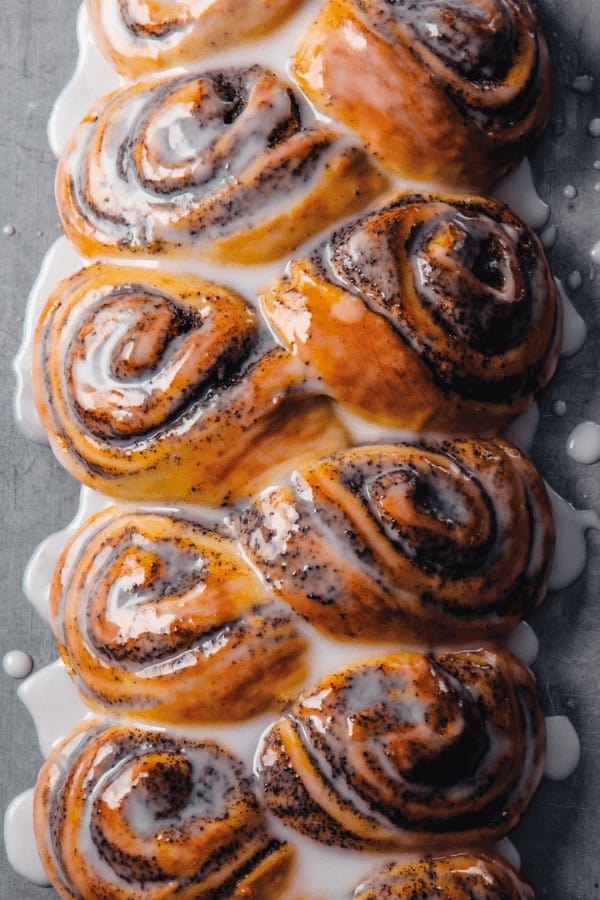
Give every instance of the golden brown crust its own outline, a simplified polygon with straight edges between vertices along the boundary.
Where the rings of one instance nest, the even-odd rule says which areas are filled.
[[[40,855],[46,871],[58,893],[67,900],[159,900],[177,897],[183,900],[213,900],[254,896],[248,889],[259,884],[265,900],[281,896],[291,858],[291,847],[268,836],[260,809],[242,765],[232,754],[210,741],[193,741],[161,732],[116,726],[109,727],[87,722],[57,746],[40,772],[34,798],[35,831]]]
[[[327,677],[311,693],[303,694],[291,711],[267,732],[255,760],[265,804],[289,826],[320,841],[360,849],[438,849],[485,844],[504,835],[515,826],[541,779],[545,750],[545,722],[531,672],[507,651],[491,649],[476,651],[398,654],[374,659]]]
[[[300,469],[287,485],[266,490],[241,513],[239,530],[250,557],[272,587],[309,622],[337,636],[448,643],[471,639],[487,639],[510,631],[544,599],[554,548],[554,523],[550,504],[542,479],[524,454],[503,440],[430,441],[352,448]]]
[[[206,258],[217,262],[249,264],[265,262],[287,255],[306,239],[346,215],[363,208],[386,187],[386,181],[356,140],[344,136],[323,125],[303,128],[295,93],[275,75],[255,65],[249,69],[229,69],[143,81],[116,91],[99,101],[76,129],[63,152],[57,172],[56,191],[58,210],[67,236],[84,256],[129,255],[155,256],[160,254]]]
[[[372,150],[388,167],[402,176],[452,185],[462,189],[484,190],[522,159],[543,132],[550,112],[550,69],[546,44],[527,0],[464,0],[460,3],[392,3],[387,0],[328,0],[314,24],[307,30],[295,54],[294,75],[307,95],[328,114],[354,128]]]
[[[534,900],[533,891],[506,861],[492,854],[467,852],[444,857],[431,857],[414,862],[391,864],[365,880],[354,892],[352,900],[414,900],[430,898],[439,898],[445,900],[506,900]]]
[[[33,369],[34,394],[40,417],[59,461],[79,480],[109,496],[136,501],[150,500],[191,501],[217,504],[249,494],[297,462],[343,447],[346,438],[325,400],[306,394],[302,369],[285,350],[264,344],[253,310],[234,292],[191,276],[99,264],[83,270],[60,284],[46,306],[36,332]]]
[[[300,684],[305,674],[303,656],[306,646],[286,608],[271,599],[232,541],[180,516],[112,508],[93,517],[68,541],[57,563],[50,591],[50,620],[62,657],[89,705],[117,717],[127,715],[159,723],[234,722],[265,710]]]
[[[207,3],[190,0],[175,3],[164,0],[154,0],[141,4],[126,0],[86,0],[89,21],[96,41],[104,54],[118,71],[126,77],[133,78],[155,70],[198,62],[202,57],[236,44],[265,35],[278,25],[300,5],[301,0],[211,0]]]
[[[537,237],[503,203],[487,198],[400,194],[391,205],[357,220],[336,232],[329,242],[309,258],[292,262],[287,275],[263,297],[264,310],[283,341],[321,381],[324,392],[370,420],[414,431],[439,431],[453,434],[493,434],[526,409],[553,374],[558,358],[562,329],[562,311],[547,261]]]

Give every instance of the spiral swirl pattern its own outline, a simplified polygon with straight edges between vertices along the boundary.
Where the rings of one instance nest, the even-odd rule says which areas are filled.
[[[253,562],[279,594],[312,623],[336,635],[382,639],[441,641],[490,637],[508,632],[543,599],[553,556],[554,526],[551,508],[542,479],[524,454],[505,441],[464,441],[365,446],[350,449],[299,470],[288,485],[264,491],[240,516],[240,532]]]
[[[389,206],[341,228],[313,258],[292,263],[288,274],[264,297],[265,310],[285,343],[322,379],[331,396],[373,420],[403,428],[461,433],[494,433],[530,406],[533,398],[548,382],[554,372],[560,348],[562,312],[550,270],[537,237],[505,205],[492,199],[404,194]]]
[[[44,310],[37,329],[34,349],[33,382],[37,408],[59,461],[82,482],[110,496],[137,501],[148,499],[218,503],[250,493],[257,484],[265,485],[286,462],[339,448],[346,439],[325,401],[305,393],[296,398],[303,377],[296,363],[283,349],[264,346],[253,310],[237,295],[227,289],[187,276],[100,264],[82,271],[60,284]]]
[[[547,124],[550,106],[550,68],[546,43],[527,0],[432,0],[416,3],[405,0],[329,0],[302,40],[295,55],[295,76],[312,100],[329,114],[354,128],[385,165],[401,175],[477,190],[485,189],[521,160],[537,140]]]
[[[62,156],[57,173],[57,203],[66,235],[85,256],[126,254],[202,256],[220,262],[257,263],[279,258],[337,219],[364,207],[386,184],[357,142],[321,125],[303,129],[297,102],[292,90],[272,74],[257,66],[247,69],[231,69],[138,82],[99,101],[75,131]]]
[[[544,720],[531,673],[507,651],[487,650],[453,653],[404,653],[376,659],[327,677],[311,692],[302,696],[292,710],[268,731],[256,759],[264,801],[287,825],[322,842],[365,849],[428,847],[434,849],[477,844],[503,836],[516,824],[541,778],[545,746]]]
[[[415,900],[419,898],[431,900],[493,900],[534,900],[533,891],[503,859],[489,854],[465,854],[428,858],[412,863],[399,863],[390,865],[366,880],[354,891],[353,900]]]
[[[173,515],[111,510],[91,518],[67,544],[57,563],[50,594],[51,623],[64,660],[89,704],[114,715],[131,715],[157,722],[224,722],[243,719],[263,710],[298,684],[305,674],[302,659],[305,644],[294,624],[292,616],[271,600],[230,539]]]
[[[290,847],[268,836],[258,804],[241,764],[227,751],[211,741],[193,741],[154,731],[90,724],[71,734],[56,748],[40,772],[34,798],[36,837],[45,868],[60,896],[72,900],[103,898],[107,900],[167,900],[174,897],[192,900],[259,896],[269,900],[280,896],[291,853]]]
[[[300,5],[300,0],[210,0],[153,0],[152,4],[146,3],[141,4],[135,0],[87,0],[88,15],[95,39],[115,68],[125,77],[136,77],[153,70],[196,62],[205,55],[235,44],[259,37],[273,29]]]

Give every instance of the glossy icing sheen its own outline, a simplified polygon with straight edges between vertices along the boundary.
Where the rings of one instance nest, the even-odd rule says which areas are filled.
[[[201,0],[174,1],[170,0],[154,0],[142,3],[137,0],[86,0],[91,26],[98,44],[117,70],[126,76],[137,76],[147,71],[188,63],[196,63],[201,57],[233,44],[258,37],[279,24],[286,15],[294,11],[300,4],[300,0]]]
[[[555,369],[561,344],[562,312],[548,264],[536,236],[506,206],[492,199],[402,194],[392,204],[342,228],[310,258],[291,262],[287,275],[263,297],[264,310],[284,342],[321,379],[330,396],[383,425],[451,433],[493,433],[530,406],[534,395],[547,384]]]
[[[549,65],[546,45],[526,0],[439,0],[416,4],[403,0],[328,0],[315,22],[302,37],[294,57],[293,73],[306,93],[326,113],[354,128],[390,169],[408,177],[436,180],[462,188],[484,189],[516,165],[545,128],[549,110]]]
[[[421,442],[353,448],[300,470],[287,485],[265,491],[240,516],[241,535],[251,559],[277,593],[312,623],[338,636],[451,642],[507,633],[543,599],[553,556],[554,532],[551,509],[541,478],[528,460],[514,447],[503,441]]]
[[[302,655],[306,645],[287,609],[272,601],[231,540],[176,516],[113,509],[95,516],[72,538],[58,560],[50,595],[51,623],[60,649],[88,703],[115,716],[131,715],[157,722],[235,721],[251,716],[292,690],[303,678]]]
[[[491,650],[450,653],[405,653],[377,659],[331,675],[299,700],[266,734],[257,754],[256,764],[263,800],[276,815],[295,829],[318,840],[355,848],[446,848],[493,840],[505,835],[518,821],[541,777],[544,762],[545,732],[543,716],[532,674],[507,651]]]
[[[244,69],[232,68],[139,82],[112,94],[97,103],[74,132],[61,157],[57,175],[57,202],[65,232],[84,255],[111,254],[170,254],[202,256],[222,262],[259,263],[283,256],[326,225],[363,207],[386,186],[386,178],[375,169],[358,142],[323,125],[304,128],[294,92],[275,75],[257,66]]]
[[[408,864],[392,864],[369,878],[358,887],[353,896],[355,900],[432,900],[436,898],[447,900],[533,900],[533,891],[522,880],[514,869],[500,858],[489,854],[458,854],[446,857],[431,858]]]
[[[249,780],[239,760],[212,741],[193,741],[168,735],[163,732],[89,724],[77,730],[56,748],[42,770],[35,796],[36,837],[52,882],[64,898],[110,897],[114,900],[139,900],[150,897],[194,898],[259,896],[267,899],[279,896],[291,858],[291,849],[269,836]]]
[[[134,500],[196,501],[218,504],[251,492],[257,484],[264,485],[294,458],[312,457],[344,445],[345,437],[325,399],[314,398],[306,391],[304,374],[293,358],[261,334],[254,311],[234,292],[189,276],[172,275],[154,270],[96,264],[60,284],[46,305],[36,332],[33,366],[33,388],[38,412],[59,461],[82,482],[113,497]]]

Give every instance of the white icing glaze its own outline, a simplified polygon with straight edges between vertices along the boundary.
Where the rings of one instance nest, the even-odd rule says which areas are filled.
[[[544,227],[540,234],[541,243],[545,250],[548,250],[552,248],[556,242],[558,234],[558,228],[554,223],[550,223],[545,227]]]
[[[577,290],[582,286],[583,282],[581,273],[577,270],[573,270],[567,275],[566,280],[567,287],[572,290]]]
[[[600,137],[600,118],[597,117],[590,120],[588,124],[588,131],[591,136],[596,138]]]
[[[574,200],[578,195],[577,188],[573,185],[569,184],[564,187],[563,192],[564,197],[570,200]]]
[[[545,778],[555,781],[560,781],[569,777],[575,770],[579,762],[581,751],[579,738],[570,720],[564,716],[546,717],[547,742],[546,759],[544,771]]]
[[[594,77],[588,74],[584,74],[574,78],[570,86],[572,89],[578,93],[585,94],[589,94],[593,91],[594,85]]]
[[[532,627],[527,622],[523,621],[504,639],[504,645],[524,663],[529,666],[533,665],[538,657],[539,649],[539,641]]]
[[[535,229],[542,228],[548,221],[550,214],[550,206],[540,198],[535,187],[530,163],[528,159],[524,159],[517,168],[510,173],[496,185],[493,192],[495,196],[512,208],[529,226]]]
[[[586,564],[587,554],[586,531],[590,529],[600,530],[600,516],[593,510],[577,510],[567,501],[558,495],[550,486],[546,485],[553,509],[556,529],[556,544],[555,555],[549,583],[549,590],[560,590],[570,585],[583,573]]]
[[[595,265],[600,266],[600,240],[591,248],[590,255]],[[600,182],[596,187],[597,190],[600,190]]]
[[[10,864],[17,873],[31,882],[44,887],[50,884],[45,872],[37,849],[33,827],[33,789],[29,789],[16,797],[10,804],[6,810],[4,818],[4,839],[7,856]]]
[[[4,655],[2,663],[5,673],[10,677],[16,679],[21,679],[27,677],[30,673],[33,667],[33,661],[30,655],[23,651],[17,649],[9,651]]]
[[[563,324],[563,335],[561,351],[561,356],[568,357],[575,355],[584,345],[587,335],[587,329],[586,324],[573,305],[560,279],[556,278],[556,283],[559,295],[562,301],[564,317]]]
[[[533,403],[531,407],[524,413],[511,422],[503,432],[503,437],[516,445],[525,453],[529,453],[532,447],[540,418],[540,411],[537,403]]]
[[[587,421],[576,426],[569,435],[567,442],[567,452],[570,457],[578,463],[587,464],[594,464],[600,460],[600,426],[597,422]]]
[[[504,858],[508,863],[512,865],[515,870],[519,871],[521,867],[521,857],[519,852],[511,840],[507,838],[503,838],[495,844],[494,848],[495,852]]]
[[[554,415],[558,417],[562,417],[566,415],[568,407],[565,401],[559,399],[554,402],[552,406],[552,411]]]
[[[90,713],[78,693],[61,660],[57,660],[26,679],[18,688],[18,695],[32,717],[37,733],[39,746],[44,757],[48,756],[54,745],[81,722]]]

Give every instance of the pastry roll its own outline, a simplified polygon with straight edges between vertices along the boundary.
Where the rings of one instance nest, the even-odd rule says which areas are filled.
[[[554,525],[551,507],[542,479],[528,459],[517,449],[503,440],[433,441],[357,447],[304,467],[285,485],[268,489],[241,513],[239,530],[250,557],[272,587],[306,619],[336,636],[435,642],[488,638],[510,631],[543,600],[553,556]]]
[[[293,72],[301,87],[321,110],[355,129],[369,147],[391,170],[406,177],[451,185],[463,189],[484,190],[520,161],[538,139],[547,124],[550,107],[550,67],[546,43],[527,0],[430,0],[414,3],[385,0],[329,0],[302,39],[295,55]]]
[[[363,208],[386,184],[357,141],[320,124],[304,129],[295,93],[275,75],[256,66],[174,76],[136,83],[99,100],[75,131],[62,154],[57,173],[56,191],[59,213],[67,236],[84,256],[108,255],[185,255],[229,263],[255,264],[279,258],[339,218]]]
[[[447,900],[534,900],[534,893],[506,861],[492,854],[469,852],[443,857],[428,858],[410,863],[396,863],[386,867],[359,885],[353,895],[353,900],[415,900],[419,898],[437,898]]]
[[[96,41],[105,55],[119,72],[126,77],[133,78],[153,70],[196,62],[204,56],[268,33],[301,5],[301,0],[210,0],[159,0],[141,3],[137,0],[87,0],[88,17]]]
[[[562,313],[553,279],[537,236],[504,205],[494,199],[409,194],[398,197],[392,204],[345,226],[309,258],[293,261],[287,274],[263,298],[265,311],[285,345],[294,350],[312,375],[322,380],[323,390],[361,415],[386,425],[418,431],[432,430],[460,434],[493,434],[529,407],[554,372],[560,349]]]
[[[68,542],[58,560],[50,590],[51,623],[63,660],[89,705],[114,716],[130,715],[159,723],[233,722],[260,712],[297,686],[304,676],[303,653],[306,647],[287,608],[271,599],[232,541],[191,521],[166,513],[137,512],[112,509],[92,517]]]
[[[319,841],[350,848],[386,850],[422,848],[443,849],[492,841],[506,834],[517,824],[541,777],[545,752],[545,724],[532,673],[507,651],[485,650],[427,654],[406,652],[374,659],[328,676],[311,692],[300,696],[298,703],[265,734],[255,762],[265,804],[288,825]]]
[[[110,496],[139,502],[144,500],[189,501],[219,504],[247,494],[271,481],[275,472],[293,467],[293,460],[339,449],[346,440],[326,401],[306,394],[297,362],[282,348],[264,345],[253,310],[234,292],[191,276],[99,264],[83,270],[59,285],[42,314],[36,333],[33,368],[33,388],[38,411],[58,460],[80,481]]]
[[[34,796],[34,823],[39,852],[48,876],[61,897],[70,900],[208,900],[257,897],[273,900],[281,895],[291,860],[291,848],[268,835],[252,786],[239,761],[225,749],[210,741],[192,741],[160,731],[86,723],[57,746],[40,772]]]

